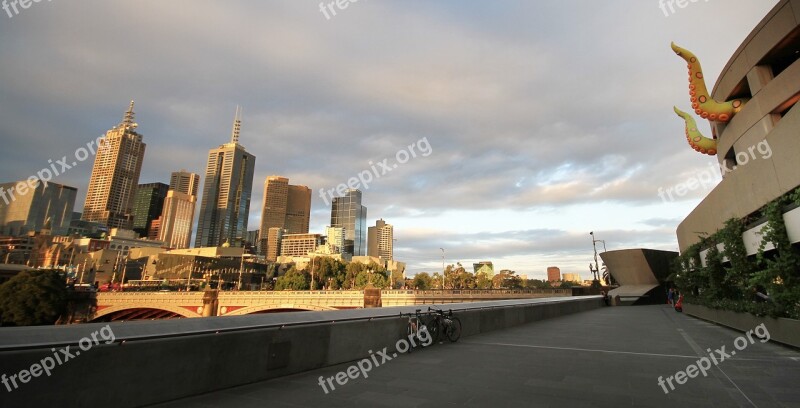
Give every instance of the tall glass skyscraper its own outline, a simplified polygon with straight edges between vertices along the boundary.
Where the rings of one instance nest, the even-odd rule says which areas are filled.
[[[209,151],[196,240],[195,247],[207,247],[220,246],[227,241],[232,245],[239,246],[246,237],[249,210],[252,193],[252,185],[254,174],[255,156],[249,153],[238,142],[241,124],[241,111],[237,108],[230,142]]]
[[[339,227],[345,229],[344,255],[363,256],[366,254],[366,237],[367,229],[366,224],[367,208],[362,205],[362,191],[355,189],[346,190],[344,197],[335,197],[332,202],[331,223],[331,227]]]
[[[131,229],[133,221],[133,206],[146,146],[142,141],[142,135],[136,132],[137,125],[134,120],[134,102],[131,101],[129,109],[125,114],[122,122],[107,132],[97,150],[94,164],[88,188],[82,219],[103,224],[110,228],[118,228]]]
[[[141,236],[146,238],[151,235],[152,223],[155,220],[161,215],[169,187],[167,184],[157,182],[138,185],[135,197],[133,212],[133,230]]]

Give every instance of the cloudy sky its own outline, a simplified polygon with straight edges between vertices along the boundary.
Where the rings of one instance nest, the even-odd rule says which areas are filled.
[[[700,55],[710,85],[736,49],[777,0],[697,1],[664,13],[657,0],[433,1],[360,0],[325,16],[318,1],[99,1],[58,0],[35,3],[10,17],[0,9],[0,182],[24,179],[89,142],[119,122],[131,99],[136,101],[137,122],[148,146],[140,182],[168,182],[170,172],[184,168],[202,174],[208,150],[228,141],[236,104],[244,106],[241,142],[257,159],[249,229],[258,229],[264,178],[275,173],[313,188],[311,230],[322,233],[330,220],[330,208],[319,194],[376,165],[381,176],[362,189],[370,226],[380,217],[395,226],[396,258],[409,262],[409,273],[441,270],[443,247],[447,263],[487,260],[530,277],[544,277],[547,265],[587,277],[592,254],[591,230],[610,250],[637,247],[677,250],[676,226],[711,188],[700,187],[673,201],[661,199],[657,192],[712,171],[716,159],[693,152],[684,139],[682,121],[672,113],[672,105],[689,111],[685,64],[668,47],[672,40]],[[81,211],[92,164],[90,157],[55,180],[79,188],[76,211]],[[431,152],[398,164],[396,154],[425,139]],[[392,170],[386,174],[375,164],[386,159]]]

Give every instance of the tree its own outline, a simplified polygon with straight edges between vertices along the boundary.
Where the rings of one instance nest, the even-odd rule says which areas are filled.
[[[477,275],[476,279],[475,284],[478,289],[491,289],[492,287],[492,280],[487,276],[489,275],[485,272],[479,272]]]
[[[67,311],[68,292],[65,283],[65,279],[57,271],[47,270],[33,270],[21,272],[0,286],[0,323],[7,325],[27,326],[38,325],[50,325],[55,323],[61,315]]]
[[[426,272],[416,274],[412,282],[412,288],[420,290],[428,290],[434,286],[433,278]]]
[[[279,277],[276,283],[275,290],[308,290],[310,286],[310,281],[309,276],[298,270],[293,265],[283,276]]]
[[[372,286],[378,288],[385,288],[389,286],[389,281],[384,273],[372,272],[365,270],[356,275],[355,286],[358,289],[362,289],[368,285],[371,281]]]

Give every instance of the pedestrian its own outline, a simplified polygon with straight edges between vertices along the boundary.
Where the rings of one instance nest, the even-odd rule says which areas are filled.
[[[674,288],[671,288],[670,286],[668,293],[668,301],[669,305],[674,306],[674,301],[675,293]]]

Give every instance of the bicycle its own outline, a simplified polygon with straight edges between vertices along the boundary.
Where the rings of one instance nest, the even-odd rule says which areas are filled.
[[[434,343],[438,340],[441,328],[446,338],[451,342],[457,342],[461,335],[462,327],[460,319],[454,316],[452,310],[445,312],[443,310],[429,307],[428,311],[433,313],[433,322],[428,329]]]
[[[408,316],[407,337],[409,341],[411,341],[408,352],[410,353],[414,348],[418,346],[423,347],[423,336],[419,334],[422,329],[427,330],[427,326],[423,323],[421,309],[417,309],[414,315],[409,314],[404,316]]]

